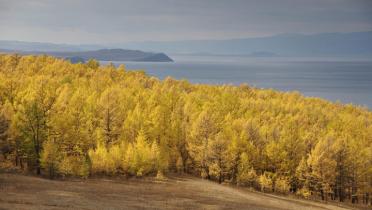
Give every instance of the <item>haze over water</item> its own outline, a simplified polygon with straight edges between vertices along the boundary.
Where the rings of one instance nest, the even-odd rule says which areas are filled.
[[[228,56],[173,56],[175,63],[123,62],[128,69],[140,69],[145,70],[147,74],[163,79],[168,76],[178,79],[186,79],[194,83],[219,84],[229,84],[238,85],[242,83],[246,83],[257,88],[271,88],[283,91],[297,91],[306,96],[310,96],[319,97],[333,101],[339,101],[342,103],[351,103],[372,108],[372,61],[367,59],[362,60],[341,58],[337,59],[321,58],[261,58]]]

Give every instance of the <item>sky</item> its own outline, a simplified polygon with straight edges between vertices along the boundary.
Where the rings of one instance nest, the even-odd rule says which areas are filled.
[[[151,41],[206,40],[258,37],[287,33],[296,33],[311,34],[327,32],[347,32],[368,31],[372,30],[372,0],[0,0],[0,40],[12,40],[80,44],[102,44]]]

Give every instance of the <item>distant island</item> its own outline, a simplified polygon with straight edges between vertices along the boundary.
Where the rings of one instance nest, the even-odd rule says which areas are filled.
[[[65,60],[67,60],[74,64],[79,63],[85,63],[86,61],[86,60],[82,58],[77,56],[72,56],[74,57],[65,57]]]
[[[5,50],[0,50],[0,52],[11,53],[18,53],[24,55],[40,55],[45,54],[57,57],[64,58],[71,61],[73,63],[77,63],[82,62],[83,64],[86,60],[93,59],[104,61],[126,61],[149,62],[174,62],[171,58],[164,53],[160,53],[146,52],[138,50],[116,49],[104,49],[85,51],[65,51],[67,52],[61,51],[29,51],[13,50],[3,49]]]

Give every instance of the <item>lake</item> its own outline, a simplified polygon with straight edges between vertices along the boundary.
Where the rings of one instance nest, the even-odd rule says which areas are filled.
[[[229,84],[238,85],[242,83],[246,83],[252,86],[260,88],[270,88],[285,91],[298,91],[307,96],[312,96],[319,97],[333,101],[339,101],[343,103],[352,103],[372,108],[372,59],[319,58],[258,58],[234,56],[183,56],[170,56],[176,61],[172,63],[140,62],[123,62],[128,69],[139,69],[144,70],[150,75],[163,79],[168,76],[178,79],[186,79],[194,83],[221,84]],[[119,62],[112,62],[116,65],[122,64]]]

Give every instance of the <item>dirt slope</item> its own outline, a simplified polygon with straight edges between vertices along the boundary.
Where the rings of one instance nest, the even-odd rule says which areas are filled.
[[[55,181],[34,177],[11,174],[0,174],[0,209],[115,209],[210,209],[255,209],[259,210],[272,209],[292,209],[296,210],[317,209],[345,209],[333,205],[292,199],[252,192],[221,185],[208,181],[190,177],[181,177],[173,178],[163,182],[151,180],[122,180],[94,179],[74,181]]]

